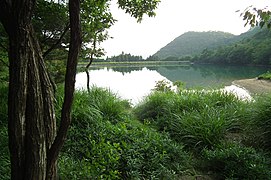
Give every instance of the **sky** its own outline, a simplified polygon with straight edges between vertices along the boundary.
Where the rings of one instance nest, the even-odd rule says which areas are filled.
[[[113,15],[117,21],[109,30],[109,34],[112,38],[101,44],[105,51],[108,57],[121,54],[122,52],[126,53],[130,53],[133,55],[140,55],[146,58],[153,54],[179,36],[186,32],[191,31],[203,32],[204,31],[220,31],[227,32],[238,35],[249,30],[249,26],[244,27],[245,23],[240,15],[248,6],[252,5],[258,8],[264,8],[270,4],[271,6],[270,0],[185,0],[162,0],[155,12],[156,12],[156,16],[151,18],[144,16],[143,20],[140,24],[133,18],[117,7],[116,0],[113,0],[110,7]],[[240,13],[235,11],[240,10]]]

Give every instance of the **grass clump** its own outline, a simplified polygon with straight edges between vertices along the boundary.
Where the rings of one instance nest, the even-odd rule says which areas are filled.
[[[264,95],[260,97],[257,98],[255,102],[251,104],[251,105],[248,109],[248,111],[246,119],[247,119],[246,132],[247,142],[251,145],[258,148],[263,149],[270,151],[271,145],[271,94],[267,95]]]
[[[60,170],[62,179],[82,179],[86,178],[93,179],[138,179],[142,178],[149,179],[155,178],[162,179],[174,179],[185,172],[191,165],[191,158],[189,154],[185,152],[182,145],[172,141],[167,134],[158,132],[134,119],[127,109],[127,102],[119,99],[108,91],[94,87],[91,92],[78,92],[75,97],[75,107],[73,115],[73,123],[68,136],[60,161]],[[108,106],[111,109],[103,109]]]
[[[178,142],[183,143],[187,148],[201,150],[206,147],[211,148],[221,143],[229,132],[240,131],[241,121],[243,111],[244,103],[238,100],[234,95],[228,94],[218,91],[206,92],[208,91],[181,91],[177,93],[171,92],[161,92],[157,91],[152,94],[141,104],[135,109],[135,113],[142,122],[147,121],[153,126],[161,132],[165,132],[169,133],[171,138]]]
[[[235,144],[225,144],[212,150],[205,149],[202,154],[204,158],[205,170],[211,171],[217,175],[216,179],[267,179],[265,180],[271,179],[270,162],[267,161],[267,159],[263,153],[258,152],[254,149],[250,147],[245,147],[241,145]]]

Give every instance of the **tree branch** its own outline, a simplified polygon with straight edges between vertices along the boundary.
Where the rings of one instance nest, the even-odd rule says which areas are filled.
[[[70,28],[70,24],[67,24],[67,25],[64,30],[57,42],[50,47],[43,55],[43,59],[44,58],[53,50],[60,44],[65,35],[69,29]]]
[[[71,109],[73,101],[74,92],[75,86],[75,81],[76,71],[79,53],[81,48],[82,40],[81,34],[80,17],[80,0],[69,0],[70,27],[71,28],[70,37],[70,44],[67,64],[66,68],[65,85],[65,91],[64,100],[61,113],[61,120],[59,129],[56,137],[54,142],[51,147],[48,154],[48,162],[47,160],[48,165],[47,167],[50,167],[50,165],[55,163],[62,147],[66,138],[68,129],[70,125],[71,121]],[[49,168],[46,170],[51,171]]]
[[[93,52],[92,50],[90,60],[86,67],[86,69],[88,69],[92,63],[94,58],[94,54],[96,50],[96,34],[93,42]]]

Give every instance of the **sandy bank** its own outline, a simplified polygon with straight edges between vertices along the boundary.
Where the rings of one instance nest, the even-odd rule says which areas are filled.
[[[261,94],[271,92],[271,81],[263,80],[259,80],[255,78],[254,79],[250,79],[234,80],[232,84],[246,89],[247,90],[252,94]]]

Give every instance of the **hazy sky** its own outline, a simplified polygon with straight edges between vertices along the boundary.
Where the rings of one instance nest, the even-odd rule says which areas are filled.
[[[118,20],[113,27],[109,30],[109,34],[114,38],[109,40],[108,40],[102,44],[106,52],[106,56],[119,55],[122,51],[134,55],[141,55],[145,58],[153,54],[177,37],[182,34],[189,31],[222,31],[231,33],[237,35],[246,31],[249,30],[249,26],[244,27],[245,23],[240,16],[240,12],[235,12],[239,9],[242,13],[248,6],[253,5],[257,7],[262,8],[271,4],[269,0],[185,0],[187,1],[179,0],[161,0],[161,2],[156,10],[156,17],[148,18],[150,17],[145,16],[142,22],[138,23],[134,18],[132,18],[122,10],[118,9],[115,0],[112,0],[111,8],[114,18]]]

